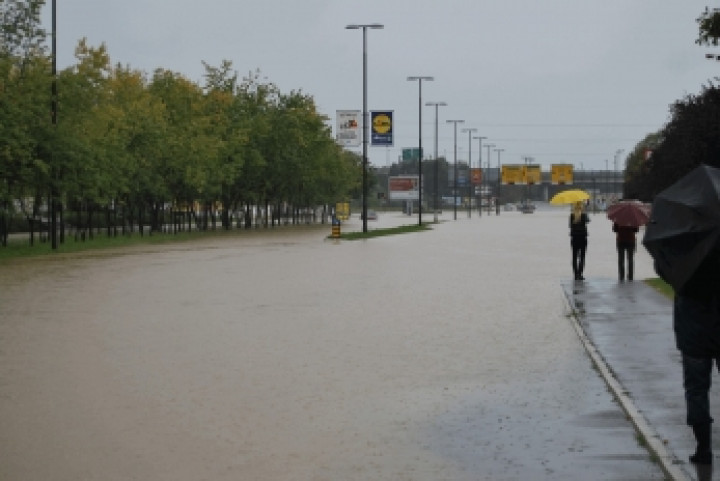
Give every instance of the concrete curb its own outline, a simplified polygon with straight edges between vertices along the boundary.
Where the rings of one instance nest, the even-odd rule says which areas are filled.
[[[575,307],[569,291],[563,288],[567,311],[574,329],[594,365],[598,370],[609,388],[634,426],[636,430],[644,439],[648,451],[655,456],[666,475],[673,481],[691,481],[690,477],[676,464],[675,457],[668,450],[664,442],[647,421],[636,406],[626,390],[614,375],[599,351],[585,332],[581,323],[578,311]]]

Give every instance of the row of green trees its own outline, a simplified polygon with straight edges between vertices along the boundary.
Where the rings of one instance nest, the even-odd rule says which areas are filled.
[[[112,65],[105,46],[93,47],[80,40],[75,52],[76,64],[57,73],[57,124],[52,123],[52,58],[47,52],[45,32],[40,28],[40,12],[45,0],[2,0],[0,50],[0,241],[6,244],[9,219],[19,212],[29,220],[48,216],[42,212],[55,200],[59,213],[72,212],[74,223],[87,229],[92,222],[141,224],[146,220],[154,230],[166,224],[168,207],[193,215],[200,204],[210,213],[220,209],[222,226],[231,227],[231,212],[249,212],[251,206],[265,206],[265,219],[276,220],[280,214],[333,203],[359,193],[362,180],[361,158],[338,147],[324,118],[317,110],[313,98],[299,91],[282,92],[273,84],[262,80],[257,71],[240,80],[228,60],[217,66],[205,65],[204,85],[198,85],[180,74],[159,68],[151,75],[120,65]]]
[[[648,135],[637,144],[633,152],[628,156],[625,177],[625,196],[650,201],[661,191],[699,165],[704,164],[720,168],[720,89],[714,81],[709,81],[699,93],[687,95],[670,106],[670,119],[662,129]],[[698,18],[698,36],[695,42],[702,46],[717,46],[720,39],[720,12],[715,9],[705,9]]]
[[[625,196],[650,201],[655,195],[701,164],[720,167],[720,90],[716,84],[709,83],[697,94],[689,95],[671,105],[671,120],[659,131],[649,135],[639,143],[629,157],[626,171]]]

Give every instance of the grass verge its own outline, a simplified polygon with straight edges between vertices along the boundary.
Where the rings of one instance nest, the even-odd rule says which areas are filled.
[[[390,228],[378,229],[371,230],[367,232],[360,232],[340,233],[340,239],[349,240],[355,240],[386,236],[391,235],[410,233],[431,230],[431,227],[427,224],[420,225],[407,225]]]
[[[327,224],[317,224],[307,225],[301,225],[279,226],[267,228],[237,229],[225,230],[221,229],[204,231],[196,230],[189,232],[168,233],[156,232],[150,234],[146,232],[142,237],[138,232],[131,234],[108,236],[104,233],[96,233],[92,239],[76,240],[74,235],[66,235],[65,242],[59,244],[57,249],[53,250],[50,241],[41,241],[36,238],[34,245],[30,245],[28,239],[21,239],[10,240],[6,247],[0,247],[0,263],[14,259],[42,257],[52,255],[109,250],[151,245],[172,244],[219,238],[241,237],[261,233],[265,234],[279,232],[286,232],[293,229],[300,230],[322,230],[330,228]]]
[[[674,291],[672,287],[661,279],[659,278],[651,278],[644,281],[653,288],[670,299],[673,299],[674,295]]]

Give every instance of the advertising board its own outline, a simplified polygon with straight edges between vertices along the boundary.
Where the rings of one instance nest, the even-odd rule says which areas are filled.
[[[406,175],[402,176],[394,176],[388,178],[388,184],[389,200],[418,200],[419,196],[419,178],[415,175]]]

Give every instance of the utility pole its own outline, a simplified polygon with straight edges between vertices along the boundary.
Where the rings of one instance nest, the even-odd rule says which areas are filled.
[[[453,206],[454,220],[457,220],[457,124],[464,123],[464,120],[448,120],[445,122],[454,124],[454,190],[454,197]]]
[[[468,132],[468,141],[469,145],[468,154],[468,174],[467,178],[468,186],[468,218],[471,218],[472,204],[472,197],[471,193],[472,187],[472,165],[471,161],[472,139],[472,133],[478,130],[475,128],[463,128],[462,132]]]

